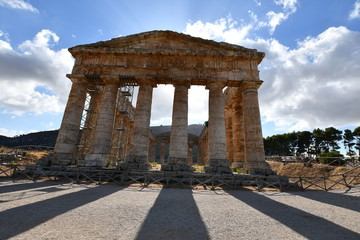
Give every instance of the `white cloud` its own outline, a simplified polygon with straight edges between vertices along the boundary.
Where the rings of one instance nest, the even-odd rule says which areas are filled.
[[[14,9],[18,9],[25,10],[33,12],[39,12],[38,9],[37,9],[30,4],[21,0],[0,0],[0,6],[6,7]]]
[[[240,25],[230,17],[226,18],[222,18],[218,20],[213,23],[208,22],[204,23],[200,20],[194,23],[188,22],[185,29],[184,33],[194,36],[203,38],[208,39],[225,41],[231,43],[236,43],[245,39],[249,32],[252,28],[252,24],[238,26]]]
[[[0,128],[0,135],[10,137],[12,137],[16,135],[20,135],[25,133],[24,131],[20,130],[21,131],[15,130],[11,130],[3,128]]]
[[[261,77],[266,81],[260,90],[261,110],[267,121],[273,121],[281,130],[302,130],[316,127],[360,125],[358,107],[360,87],[359,83],[360,67],[357,61],[360,57],[360,47],[358,43],[360,39],[360,33],[351,31],[344,27],[332,27],[315,37],[309,37],[298,43],[297,49],[289,49],[274,39],[262,40],[247,40],[246,45],[267,52],[261,67]]]
[[[357,0],[354,4],[354,9],[350,12],[349,16],[349,20],[354,20],[352,19],[360,18],[360,0]]]
[[[297,9],[296,5],[297,5],[298,0],[276,0],[274,1],[276,5],[282,5],[284,10],[288,12],[295,13]]]
[[[273,121],[277,128],[286,131],[310,129],[320,127],[334,126],[338,127],[354,125],[360,125],[360,114],[358,110],[360,86],[359,82],[360,68],[358,62],[360,58],[360,33],[352,31],[344,27],[331,27],[315,37],[310,36],[299,42],[295,49],[291,49],[275,39],[259,39],[240,38],[234,43],[250,48],[255,48],[267,54],[260,66],[260,75],[264,82],[263,86],[259,89],[260,96],[261,112],[266,121]],[[219,41],[228,41],[220,34],[208,34],[217,32],[219,28],[223,29],[224,24],[219,20],[214,23],[199,24],[207,27],[205,33]],[[227,22],[226,32],[241,32],[242,28]],[[290,7],[297,1],[283,1],[284,6]],[[192,24],[188,23],[187,30],[192,28]],[[226,38],[231,39],[230,35]],[[232,38],[235,39],[235,33]]]
[[[273,34],[277,26],[281,24],[284,21],[292,14],[296,12],[297,8],[297,4],[298,0],[275,0],[274,3],[283,7],[283,12],[278,12],[270,11],[266,13],[267,20],[265,21],[259,21],[258,23],[258,27],[269,27],[270,29],[270,34]]]
[[[258,0],[254,0],[254,1],[257,6],[261,6],[262,5],[260,1]]]
[[[22,43],[19,47],[19,51],[15,50],[8,42],[0,40],[0,87],[2,90],[0,97],[0,107],[3,113],[7,113],[19,115],[29,112],[40,114],[48,112],[61,112],[66,102],[71,82],[65,77],[66,73],[70,73],[73,64],[73,60],[69,52],[65,48],[58,51],[51,50],[51,46],[59,41],[59,37],[54,33],[49,30],[41,30],[32,40],[28,40]],[[47,90],[52,93],[40,92],[36,89],[40,87]]]
[[[6,42],[10,42],[9,34],[0,30],[0,38],[3,38]]]

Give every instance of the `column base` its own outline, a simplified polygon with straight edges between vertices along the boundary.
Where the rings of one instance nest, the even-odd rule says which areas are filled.
[[[194,168],[193,167],[186,164],[166,163],[168,164],[162,164],[161,167],[161,171],[178,171],[189,172],[193,172],[194,170]]]
[[[182,165],[188,165],[188,158],[171,157],[170,157],[168,159],[168,164],[177,165],[175,164]]]
[[[232,169],[236,169],[245,168],[245,162],[239,162],[241,161],[237,162],[233,162],[231,163],[231,167]]]
[[[147,163],[148,165],[148,156],[142,156],[132,155],[128,155],[126,158],[126,163]]]
[[[147,171],[152,169],[152,165],[148,163],[148,156],[144,156],[128,155],[126,158],[126,162],[124,163],[120,163],[119,168],[123,170],[134,170]]]
[[[208,162],[209,166],[205,166],[204,171],[205,169],[205,173],[213,173],[222,174],[220,173],[231,174],[232,172],[232,171],[230,167],[230,161],[226,159],[209,159]]]
[[[106,167],[108,163],[109,155],[107,154],[86,154],[84,160],[79,160],[77,165],[79,166],[86,167]]]
[[[69,165],[73,163],[74,163],[74,154],[70,153],[60,153],[56,152],[58,153],[54,153],[50,156],[47,157],[51,160],[51,165]]]
[[[209,159],[208,162],[209,166],[224,167],[230,167],[230,161],[226,159]]]
[[[144,163],[128,162],[124,162],[126,163],[121,163],[119,164],[119,168],[122,170],[128,170],[133,171],[131,170],[138,171],[148,171],[152,169],[152,165],[148,163]]]
[[[247,162],[245,163],[245,167],[248,173],[252,175],[263,175],[267,176],[272,175],[277,175],[277,173],[271,169],[269,164],[267,162],[263,161],[258,161],[256,162]]]
[[[232,171],[230,167],[211,166],[205,166],[204,169],[205,173],[212,174],[232,174]]]

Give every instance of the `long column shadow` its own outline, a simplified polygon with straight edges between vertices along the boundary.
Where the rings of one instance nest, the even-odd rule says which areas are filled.
[[[204,239],[210,239],[208,232],[199,212],[199,211],[190,189],[171,189],[163,188],[160,192],[154,204],[150,210],[145,220],[141,226],[136,238],[137,240],[146,239],[173,239],[171,240],[180,239],[195,239],[199,240]]]
[[[7,239],[22,233],[47,221],[57,216],[65,213],[71,210],[99,199],[118,191],[124,189],[117,186],[105,185],[101,185],[101,186],[90,188],[73,193],[63,195],[49,199],[6,210],[0,213],[0,233],[1,239]]]
[[[360,212],[360,197],[354,196],[345,195],[340,193],[336,193],[319,191],[307,191],[305,192],[288,192],[291,194],[296,195],[313,200],[324,203],[344,208],[355,211]]]
[[[251,191],[226,191],[231,195],[241,201],[261,212],[278,221],[296,232],[309,239],[356,239],[356,240],[360,239],[360,234],[345,228],[332,222],[320,217],[296,208],[287,205],[273,200]]]
[[[43,187],[59,185],[60,184],[52,182],[46,181],[42,182],[31,182],[19,184],[15,184],[3,186],[0,186],[0,194],[10,192],[20,191],[32,189]]]

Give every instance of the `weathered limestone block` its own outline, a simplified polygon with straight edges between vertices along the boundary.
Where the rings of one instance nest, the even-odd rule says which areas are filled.
[[[54,151],[52,164],[57,164],[66,165],[71,163],[74,159],[74,155],[76,150],[76,146],[78,139],[81,120],[85,101],[86,97],[86,92],[87,84],[78,79],[73,79],[73,83],[70,92],[67,104],[65,110],[61,125],[57,139]]]

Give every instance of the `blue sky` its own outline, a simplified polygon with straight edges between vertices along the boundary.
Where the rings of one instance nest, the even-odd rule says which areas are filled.
[[[264,136],[297,130],[309,130],[331,126],[342,129],[360,126],[360,0],[179,0],[168,1],[162,0],[147,1],[143,0],[124,1],[120,0],[60,0],[0,0],[0,103],[0,135],[12,136],[25,133],[59,128],[71,82],[64,76],[72,71],[73,59],[66,49],[72,46],[106,40],[116,37],[152,30],[171,30],[209,39],[228,42],[264,51],[267,55],[260,66],[260,76],[264,83],[259,92]],[[155,89],[151,125],[171,124],[171,118],[173,90],[171,86],[160,86]],[[192,87],[190,91],[189,104],[189,123],[202,123],[207,120],[207,91],[201,87]]]

